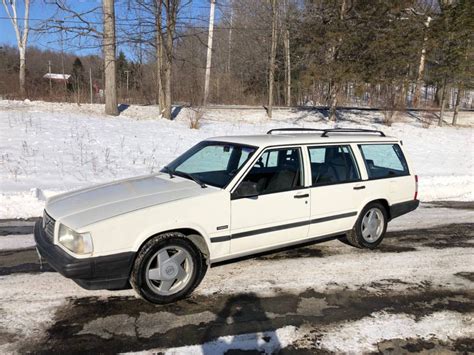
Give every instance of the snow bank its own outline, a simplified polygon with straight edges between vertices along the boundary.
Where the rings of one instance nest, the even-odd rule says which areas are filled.
[[[212,136],[263,133],[272,128],[284,127],[307,127],[320,128],[335,127],[334,123],[329,123],[319,111],[292,111],[276,110],[272,121],[266,118],[263,110],[252,109],[238,110],[208,110],[199,130],[189,130],[189,110],[182,109],[173,121],[158,119],[156,106],[129,106],[118,119],[103,115],[101,105],[83,105],[37,102],[0,101],[0,218],[11,218],[39,216],[44,205],[44,198],[53,194],[111,180],[155,172],[184,151],[201,140]],[[417,117],[408,116],[391,127],[381,126],[382,114],[370,111],[344,111],[339,126],[381,129],[390,135],[401,138],[417,173],[420,177],[420,198],[425,201],[439,199],[474,199],[474,128],[434,127],[426,130]]]

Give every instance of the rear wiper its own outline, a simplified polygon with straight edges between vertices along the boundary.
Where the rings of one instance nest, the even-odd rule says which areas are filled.
[[[174,174],[173,176],[174,171],[167,166],[166,166],[161,170],[164,172],[169,174],[170,179],[174,178]]]
[[[177,174],[178,175],[180,175],[184,177],[188,177],[189,178],[195,182],[199,185],[202,187],[200,188],[206,188],[207,186],[206,184],[201,181],[196,177],[192,174],[184,172],[179,171]]]

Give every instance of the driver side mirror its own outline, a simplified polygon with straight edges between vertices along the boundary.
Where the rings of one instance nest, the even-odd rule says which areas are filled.
[[[242,181],[241,183],[232,195],[232,199],[239,198],[247,198],[258,197],[259,193],[257,186],[257,183],[249,181]]]

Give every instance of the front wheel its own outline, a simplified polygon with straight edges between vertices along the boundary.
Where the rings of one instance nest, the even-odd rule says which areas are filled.
[[[130,282],[134,289],[141,297],[150,302],[160,304],[170,303],[185,297],[193,291],[198,285],[202,279],[207,267],[199,250],[180,233],[170,233],[157,236],[148,241],[141,249],[135,261],[130,278]]]
[[[373,249],[381,243],[385,235],[388,219],[387,212],[384,206],[379,203],[375,202],[367,205],[362,211],[352,230],[346,237],[348,242],[353,246],[360,248],[364,248]]]

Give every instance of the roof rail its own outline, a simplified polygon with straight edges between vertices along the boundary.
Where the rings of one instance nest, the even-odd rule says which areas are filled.
[[[293,131],[297,131],[306,132],[304,131],[313,132],[322,132],[326,131],[325,129],[321,129],[303,128],[280,128],[276,129],[272,129],[267,132],[267,134],[271,134],[274,132]]]
[[[302,128],[280,128],[278,129],[272,129],[267,132],[267,134],[271,134],[274,132],[322,132],[320,137],[328,137],[328,134],[333,133],[374,133],[378,134],[383,137],[387,136],[382,131],[376,130],[367,129],[347,128],[322,129]]]
[[[322,137],[328,137],[328,133],[374,133],[378,134],[383,137],[387,136],[382,131],[378,130],[365,129],[349,128],[335,128],[333,129],[326,129],[321,136]]]

